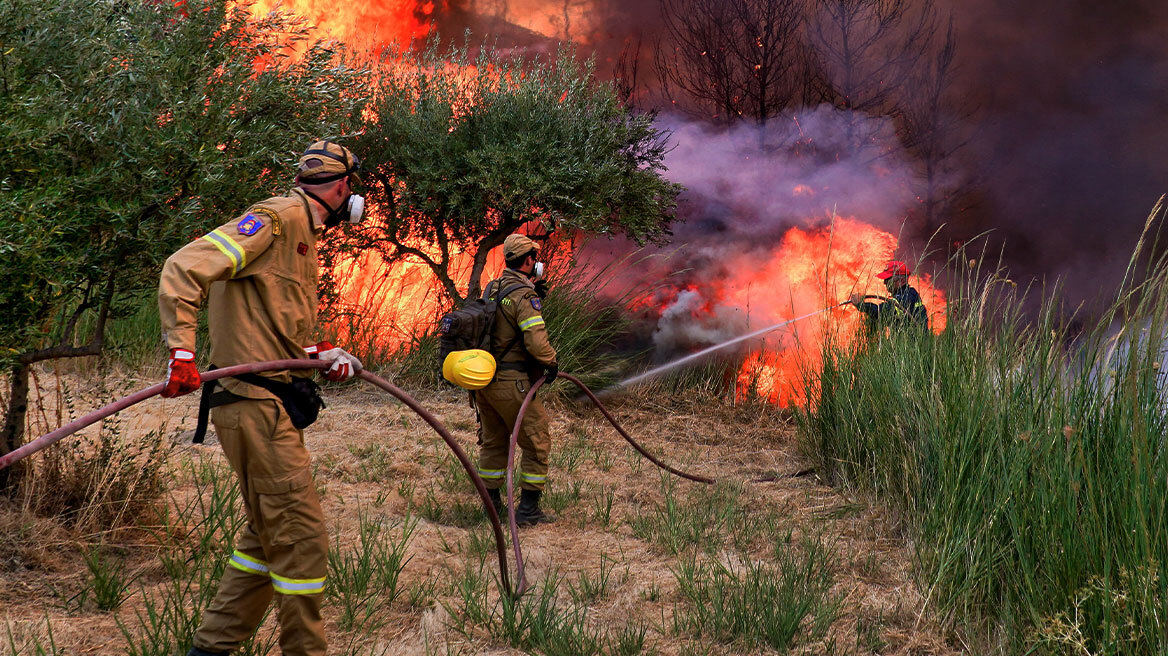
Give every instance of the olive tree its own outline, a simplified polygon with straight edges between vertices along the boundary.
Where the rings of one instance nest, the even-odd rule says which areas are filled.
[[[161,262],[178,247],[286,183],[295,152],[313,137],[335,133],[360,103],[356,72],[342,63],[337,51],[316,43],[295,59],[284,56],[290,43],[308,39],[308,27],[287,15],[273,14],[258,20],[232,0],[190,0],[186,3],[91,0],[10,0],[0,4],[0,171],[0,357],[10,376],[9,400],[0,437],[0,454],[21,443],[27,403],[29,366],[48,359],[101,354],[108,320],[125,300],[155,289]],[[0,471],[0,488],[9,479]]]
[[[362,156],[374,219],[350,235],[349,248],[373,248],[388,262],[411,258],[428,266],[447,297],[454,303],[479,294],[489,251],[502,244],[506,236],[533,222],[572,233],[623,234],[641,243],[667,238],[680,187],[662,178],[667,136],[654,126],[652,116],[630,112],[619,100],[611,84],[596,82],[591,65],[564,51],[553,59],[530,60],[485,48],[473,59],[463,47],[440,52],[435,45],[427,50],[392,54],[377,79],[362,135],[354,140],[353,150]],[[474,258],[465,297],[451,268],[461,252]]]

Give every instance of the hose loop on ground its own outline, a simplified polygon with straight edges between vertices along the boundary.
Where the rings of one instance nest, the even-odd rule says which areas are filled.
[[[521,596],[527,589],[524,561],[518,533],[514,487],[514,463],[518,437],[527,409],[539,389],[544,385],[546,378],[539,378],[529,389],[518,412],[509,441],[506,474],[507,507],[509,524],[516,567],[516,582],[515,597]],[[716,483],[714,479],[681,471],[672,467],[656,458],[629,435],[591,390],[581,381],[571,374],[559,373],[558,377],[573,383],[592,401],[617,432],[637,451],[656,466],[672,474],[691,481],[707,484]]]

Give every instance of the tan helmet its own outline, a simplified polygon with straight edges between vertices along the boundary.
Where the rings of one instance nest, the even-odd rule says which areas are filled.
[[[451,383],[464,389],[475,390],[484,388],[493,380],[496,370],[496,362],[494,358],[488,351],[478,349],[450,352],[444,360],[442,370],[444,378]]]
[[[525,255],[530,251],[538,251],[540,246],[528,237],[524,235],[516,233],[508,236],[505,240],[503,246],[504,259],[509,261],[517,259]]]
[[[346,148],[329,140],[313,142],[302,154],[298,161],[297,180],[309,184],[321,184],[334,181],[348,175],[351,185],[358,185],[362,182],[359,174],[361,163],[359,158]]]

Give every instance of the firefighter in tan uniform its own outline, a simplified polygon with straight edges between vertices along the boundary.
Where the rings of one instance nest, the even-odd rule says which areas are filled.
[[[200,381],[194,359],[197,312],[207,299],[212,365],[220,367],[264,361],[316,357],[333,363],[325,378],[342,381],[362,369],[358,359],[324,341],[310,346],[317,326],[317,240],[325,228],[346,219],[358,221],[363,213],[363,199],[352,192],[351,185],[358,182],[359,160],[343,147],[326,141],[313,143],[300,159],[296,187],[284,196],[271,198],[252,206],[243,215],[182,248],[165,262],[158,295],[162,325],[171,356],[165,397],[177,396],[199,389]],[[313,481],[302,431],[293,425],[282,396],[294,380],[292,371],[265,373],[252,384],[236,379],[223,379],[211,417],[224,452],[238,478],[248,522],[223,575],[215,599],[205,611],[188,656],[228,654],[255,631],[275,595],[278,605],[281,650],[285,656],[323,656],[328,651],[320,609],[327,570],[328,540],[324,518]]]
[[[474,401],[481,421],[481,445],[478,472],[483,479],[497,510],[503,508],[499,488],[504,484],[509,441],[520,407],[531,385],[543,375],[549,385],[558,375],[557,355],[550,343],[542,314],[541,295],[533,278],[541,278],[543,265],[537,261],[538,246],[526,236],[514,234],[507,237],[504,243],[504,256],[507,268],[498,279],[489,283],[486,292],[492,297],[514,286],[520,287],[503,298],[497,298],[498,310],[491,338],[491,352],[498,364],[495,378],[487,387],[474,392]],[[522,452],[519,480],[522,496],[516,512],[517,522],[521,527],[554,521],[554,517],[540,510],[540,497],[547,478],[550,437],[547,414],[538,396],[528,407],[518,438],[518,445]]]

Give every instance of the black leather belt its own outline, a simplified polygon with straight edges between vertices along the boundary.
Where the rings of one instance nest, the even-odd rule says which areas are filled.
[[[496,367],[499,370],[507,370],[524,372],[528,372],[532,369],[526,362],[499,362]]]
[[[217,389],[219,381],[211,381],[203,385],[197,419],[197,424],[192,442],[196,444],[203,444],[206,434],[210,409],[234,403],[239,401],[246,400],[246,398],[235,394],[225,389]]]

